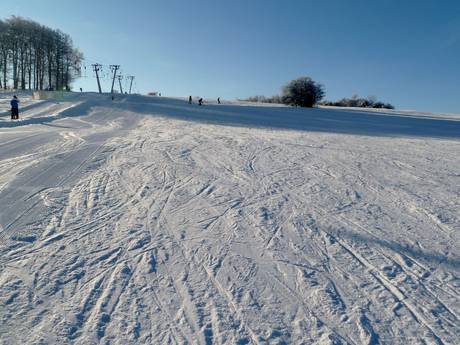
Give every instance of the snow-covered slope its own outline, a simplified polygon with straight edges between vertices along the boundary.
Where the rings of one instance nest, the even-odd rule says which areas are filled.
[[[125,96],[112,102],[107,97],[87,94],[68,102],[29,101],[22,121],[11,124],[4,108],[0,125],[0,344],[460,344],[460,116],[334,109],[305,109],[207,104],[201,107],[176,99]]]

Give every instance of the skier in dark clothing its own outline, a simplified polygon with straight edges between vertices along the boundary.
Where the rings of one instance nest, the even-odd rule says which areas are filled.
[[[189,96],[189,104],[192,104],[192,96]]]
[[[12,120],[17,119],[19,119],[19,101],[16,95],[14,95],[13,98],[10,103],[11,107],[11,118]]]
[[[199,105],[201,106],[203,102],[203,98],[200,98],[198,101]]]

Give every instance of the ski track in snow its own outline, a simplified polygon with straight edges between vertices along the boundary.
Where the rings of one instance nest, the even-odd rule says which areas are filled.
[[[106,98],[89,95],[64,104],[32,103],[26,116],[37,121],[0,129],[0,344],[431,344],[460,344],[460,157],[460,137],[388,135],[315,131],[250,126],[247,119],[260,110],[289,116],[290,108],[246,107],[239,105],[197,107],[178,100],[130,96],[110,103]],[[339,125],[345,115],[334,109]],[[228,122],[231,116],[242,124]],[[378,113],[376,127],[383,117]],[[47,119],[52,111],[55,121]]]

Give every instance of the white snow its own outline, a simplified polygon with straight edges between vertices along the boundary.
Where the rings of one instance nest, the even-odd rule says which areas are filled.
[[[179,99],[120,95],[113,103],[107,95],[85,94],[63,101],[33,101],[29,94],[21,94],[22,120],[11,123],[8,112],[9,94],[2,94],[0,104],[0,344],[456,344],[460,343],[460,115],[347,109],[310,109],[232,104],[198,106]]]

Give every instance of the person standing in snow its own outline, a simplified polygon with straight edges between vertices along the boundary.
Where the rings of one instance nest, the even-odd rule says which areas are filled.
[[[19,119],[19,101],[16,95],[14,95],[13,98],[10,103],[11,107],[11,118],[12,120],[17,119]]]
[[[189,104],[192,104],[192,96],[189,96]]]
[[[203,98],[199,98],[198,102],[201,107],[203,100]]]

